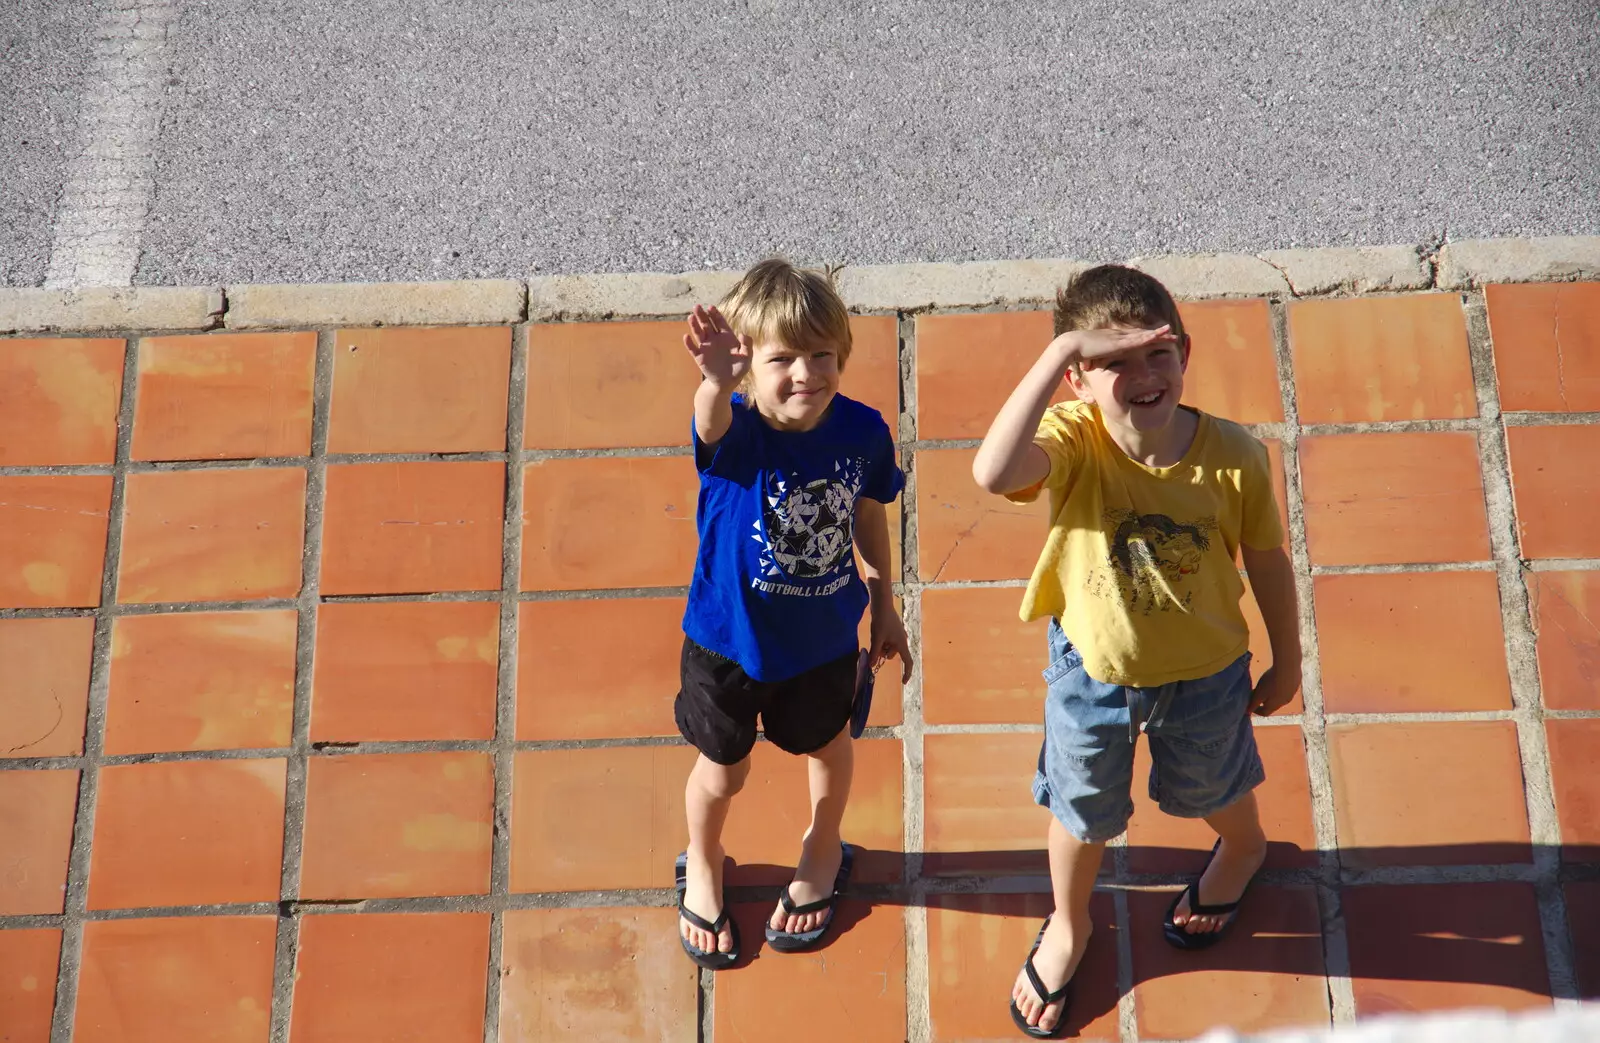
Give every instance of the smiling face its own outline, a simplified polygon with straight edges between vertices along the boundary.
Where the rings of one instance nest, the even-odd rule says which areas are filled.
[[[757,409],[773,426],[781,430],[803,431],[812,429],[821,419],[838,390],[842,365],[840,348],[828,343],[815,343],[803,349],[775,341],[756,343],[753,349],[749,383],[752,398]]]
[[[1177,344],[1164,343],[1136,349],[1113,357],[1091,361],[1069,371],[1067,379],[1079,400],[1098,404],[1105,423],[1111,427],[1148,434],[1165,430],[1172,423],[1182,396],[1189,347],[1186,336]]]

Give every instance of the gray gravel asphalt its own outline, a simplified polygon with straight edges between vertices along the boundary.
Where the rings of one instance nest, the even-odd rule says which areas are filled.
[[[862,263],[1233,250],[1519,235],[1600,234],[1600,5],[1594,0],[1348,0],[1344,3],[1128,0],[987,3],[554,0],[180,0],[167,46],[155,183],[135,283],[386,280],[739,266],[772,250],[806,260]],[[72,102],[95,10],[117,0],[12,0],[0,6],[1,90],[0,141],[0,280],[36,284],[46,267],[63,151],[80,131]]]

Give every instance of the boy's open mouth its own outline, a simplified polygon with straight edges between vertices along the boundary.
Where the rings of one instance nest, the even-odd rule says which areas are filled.
[[[1139,396],[1133,397],[1129,399],[1130,403],[1137,406],[1151,406],[1160,402],[1165,394],[1165,388]]]

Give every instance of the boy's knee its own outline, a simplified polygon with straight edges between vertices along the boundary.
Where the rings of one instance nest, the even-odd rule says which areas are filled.
[[[734,765],[718,764],[703,757],[692,776],[692,784],[699,786],[711,798],[721,800],[730,799],[743,789],[750,773],[750,761],[748,757]]]

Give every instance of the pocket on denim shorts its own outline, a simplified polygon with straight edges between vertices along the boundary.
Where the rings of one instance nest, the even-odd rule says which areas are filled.
[[[1052,619],[1048,632],[1049,662],[1042,676],[1047,685],[1053,685],[1082,664],[1082,655],[1061,630],[1057,621]]]

